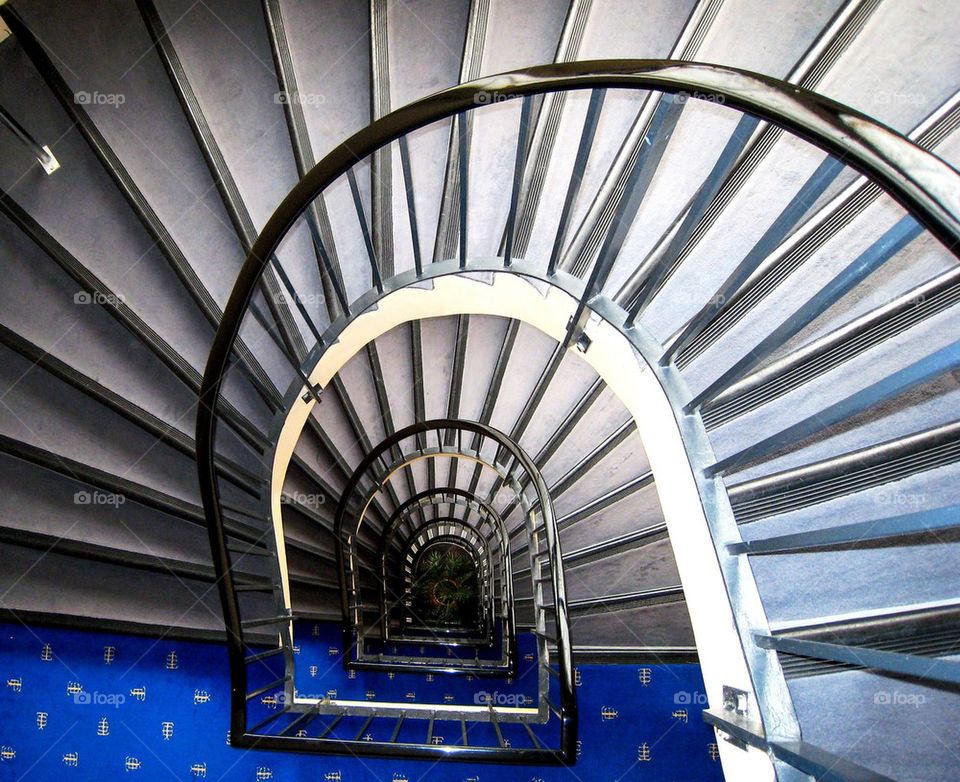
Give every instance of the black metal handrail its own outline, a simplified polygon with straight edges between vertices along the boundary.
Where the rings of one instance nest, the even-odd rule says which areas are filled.
[[[531,537],[543,535],[546,545],[540,556],[548,566],[553,598],[552,616],[560,693],[558,706],[561,723],[561,752],[564,757],[571,757],[576,735],[576,707],[566,595],[555,515],[546,483],[532,459],[510,438],[488,425],[464,420],[439,419],[412,424],[386,438],[368,453],[356,468],[341,495],[334,521],[334,536],[337,547],[338,568],[341,580],[341,597],[346,647],[363,654],[363,619],[358,592],[350,577],[357,572],[352,549],[373,497],[385,486],[388,477],[400,470],[408,458],[402,456],[391,465],[383,465],[382,457],[406,439],[419,440],[434,431],[440,443],[446,434],[455,433],[454,440],[461,441],[466,433],[489,441],[509,455],[511,485],[519,488],[519,480],[514,474],[523,475],[534,490],[536,500],[521,497]],[[422,498],[417,496],[398,507],[381,532],[382,540],[388,540],[390,527],[399,515]],[[535,604],[540,632],[545,630],[546,613],[542,605]],[[542,663],[548,653],[545,641],[538,639]],[[458,450],[452,446],[438,453],[455,457]],[[359,496],[358,489],[365,483],[373,487]],[[358,510],[350,510],[358,495],[360,499]],[[537,515],[541,521],[534,530],[532,521]],[[509,546],[509,535],[504,528],[504,544]],[[466,454],[476,461],[479,450]],[[452,490],[450,494],[464,494],[463,490]],[[485,502],[482,507],[494,512]],[[536,547],[531,546],[530,552],[532,557]],[[547,696],[542,690],[541,700]],[[509,560],[509,549],[504,556]]]
[[[234,687],[233,734],[238,743],[248,740],[243,712],[236,706],[238,694],[245,691],[244,645],[214,467],[216,425],[221,392],[244,316],[250,308],[260,280],[281,240],[319,195],[341,176],[353,177],[353,166],[390,142],[422,126],[459,114],[463,128],[465,113],[491,101],[477,99],[479,95],[524,98],[523,115],[529,118],[529,96],[567,90],[621,88],[656,91],[669,94],[684,93],[721,102],[793,132],[874,180],[955,254],[960,246],[960,197],[953,169],[896,132],[845,106],[785,82],[731,68],[666,61],[598,61],[555,64],[483,79],[446,90],[391,113],[342,143],[302,178],[268,222],[243,265],[214,341],[201,387],[197,427],[197,448],[201,490],[225,614]],[[319,345],[328,345],[353,317],[391,289],[370,252],[370,274],[375,289],[359,297],[330,328]],[[514,266],[512,241],[517,191],[514,187],[502,269]],[[606,271],[597,264],[581,298],[579,312],[589,307],[588,298],[598,290],[597,276]],[[612,320],[636,342],[631,311],[625,324],[617,312]],[[415,275],[406,274],[404,285],[429,276],[418,261]],[[465,230],[461,230],[459,267],[469,269],[465,255]],[[547,276],[560,278],[564,275],[552,263]],[[738,628],[746,649],[750,628]],[[567,341],[579,339],[574,323]],[[598,311],[605,316],[611,309],[602,302]],[[295,741],[273,745],[298,748]],[[317,394],[299,371],[311,395]],[[517,149],[518,171],[524,150]]]
[[[489,583],[484,583],[482,600],[495,600],[495,584],[507,585],[503,575],[505,571],[505,536],[498,535],[498,539],[494,541],[494,528],[487,537],[481,534],[480,528],[475,528],[464,520],[452,517],[434,518],[421,526],[413,526],[406,532],[407,538],[401,541],[402,547],[400,559],[403,571],[404,595],[408,590],[413,570],[406,557],[418,539],[428,529],[444,524],[455,530],[454,534],[462,538],[476,551],[480,547],[487,551],[487,562],[483,575],[489,575]],[[381,611],[385,618],[384,635],[385,641],[395,637],[389,621],[389,607],[387,597],[390,575],[388,569],[389,553],[397,532],[405,524],[414,524],[407,518],[416,511],[411,507],[386,530],[386,537],[381,537],[381,576],[383,580]],[[436,505],[442,502],[442,492],[437,492],[431,497]],[[505,587],[502,603],[509,604],[510,599]],[[486,519],[481,516],[481,522],[486,523]],[[424,507],[418,504],[416,510]],[[402,630],[400,636],[405,635]]]
[[[395,546],[398,530],[405,524],[411,527],[406,541],[401,541],[403,547],[400,560],[406,572],[408,568],[403,554],[424,530],[444,521],[457,524],[476,535],[489,547],[492,565],[490,575],[491,583],[499,581],[502,592],[500,602],[507,612],[507,633],[499,668],[508,669],[514,668],[512,641],[515,624],[513,618],[513,578],[508,549],[508,538],[501,518],[486,502],[461,489],[437,488],[420,492],[403,503],[391,514],[380,536],[381,574],[385,587],[389,576],[387,565],[390,550]],[[440,504],[459,504],[477,508],[482,523],[475,528],[461,519],[434,519],[416,527],[409,517],[426,506]],[[389,621],[391,606],[386,599],[385,589],[381,589],[381,616],[385,619],[383,636],[385,641],[400,640],[410,634],[404,631],[396,633],[391,629]],[[491,613],[491,623],[485,626],[485,635],[490,638],[493,617]],[[480,533],[484,524],[490,526],[489,534],[485,537]],[[490,600],[496,599],[495,589],[490,589]],[[477,638],[463,641],[476,644]],[[444,635],[450,641],[457,641],[452,636]]]
[[[9,129],[30,151],[36,158],[45,172],[49,175],[58,170],[60,166],[49,147],[41,145],[16,119],[16,118],[0,104],[0,123]]]
[[[429,547],[441,544],[447,544],[461,549],[472,561],[480,589],[475,622],[469,627],[461,625],[451,628],[438,627],[443,633],[440,637],[444,640],[463,638],[463,644],[481,645],[492,645],[492,629],[495,618],[495,597],[493,556],[486,541],[454,519],[436,519],[429,522],[404,544],[400,559],[403,571],[401,601],[409,600],[417,583],[417,569],[421,558]],[[404,617],[400,630],[384,639],[405,640],[418,629],[429,633],[432,629],[429,623],[423,622],[410,611]]]
[[[489,545],[490,541],[453,516],[426,520],[423,525],[413,528],[399,544],[399,556],[394,563],[385,549],[381,556],[381,577],[380,602],[384,642],[407,640],[410,633],[421,631],[427,635],[436,628],[441,638],[474,645],[490,642],[495,596],[495,582],[500,581],[496,574],[499,563],[494,564],[494,554]],[[410,608],[409,601],[417,584],[417,565],[424,550],[437,543],[447,543],[461,549],[473,562],[479,588],[477,616],[469,626],[461,624],[455,628],[443,624],[433,625],[419,617]],[[392,625],[392,617],[397,606],[403,609],[397,628]],[[394,583],[399,584],[399,589],[394,589]]]
[[[394,542],[397,532],[404,523],[413,524],[407,520],[411,514],[420,510],[427,504],[443,504],[464,505],[477,511],[481,523],[474,528],[463,519],[457,522],[480,533],[484,524],[490,526],[490,533],[485,539],[490,547],[495,534],[497,543],[496,550],[500,570],[499,578],[504,582],[505,590],[503,601],[508,605],[512,604],[512,578],[507,575],[510,567],[510,558],[505,556],[509,545],[508,537],[501,517],[488,502],[473,496],[468,491],[452,487],[438,487],[420,492],[409,499],[396,509],[388,520],[381,535],[380,545],[383,561],[382,577],[386,580],[387,574],[385,569],[387,555]],[[411,532],[419,531],[415,526]]]

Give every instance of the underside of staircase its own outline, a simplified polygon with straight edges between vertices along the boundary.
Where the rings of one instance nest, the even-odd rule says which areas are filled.
[[[673,704],[712,737],[712,777],[793,780],[960,779],[960,482],[960,173],[960,21],[952,4],[930,0],[492,0],[0,0],[0,619],[19,629],[52,627],[226,644],[231,674],[230,741],[242,748],[420,759],[472,761],[528,764],[532,779],[576,772],[583,736],[618,716],[580,686],[581,672],[619,669],[700,665],[707,695]],[[625,779],[644,770],[645,738]],[[319,684],[327,656],[339,683]]]

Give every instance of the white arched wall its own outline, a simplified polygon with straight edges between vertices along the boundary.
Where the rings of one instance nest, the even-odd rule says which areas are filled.
[[[710,708],[722,710],[724,684],[755,694],[697,486],[672,407],[657,377],[621,332],[609,322],[593,317],[584,330],[592,342],[583,356],[632,414],[650,463],[682,583],[698,651]],[[309,375],[311,382],[325,388],[345,363],[373,339],[403,323],[416,319],[465,314],[489,315],[520,320],[562,342],[578,301],[563,290],[550,286],[545,294],[517,273],[499,272],[488,282],[457,274],[434,278],[432,288],[406,287],[382,297],[373,308],[357,316],[319,358]],[[286,604],[290,606],[281,511],[282,489],[293,451],[316,400],[298,395],[284,422],[273,455],[271,489],[271,506]],[[726,778],[736,780],[774,780],[773,766],[765,753],[755,749],[741,750],[720,739],[718,743]]]

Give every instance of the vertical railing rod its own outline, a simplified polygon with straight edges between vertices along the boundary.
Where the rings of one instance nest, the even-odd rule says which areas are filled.
[[[372,722],[375,716],[375,712],[374,714],[369,715],[364,723],[357,733],[354,739],[356,741],[361,740],[363,736]]]
[[[579,145],[562,210],[548,267],[548,275],[553,277],[557,268],[566,235],[568,221],[581,186],[587,163],[592,147],[606,92],[606,89],[593,89],[591,94],[581,134]]]
[[[401,729],[405,719],[405,713],[401,713],[396,722],[390,739],[390,743],[396,743]]]
[[[313,719],[318,716],[319,704],[294,720],[281,731],[279,735],[284,736],[290,735],[301,728],[305,729]]]
[[[326,738],[335,728],[343,718],[344,714],[338,714],[332,722],[328,724],[326,728],[319,734],[317,738],[322,739]]]
[[[506,744],[498,721],[492,707],[490,709],[490,717],[491,723],[495,731],[499,746],[505,749]]]
[[[403,135],[398,139],[402,171],[410,228],[416,274],[418,278],[423,275],[423,268],[415,201],[409,149],[407,136]]]
[[[324,345],[323,337],[312,319],[306,310],[300,297],[297,293],[286,271],[276,256],[271,256],[268,263],[276,272],[280,279],[282,284],[297,310],[305,322],[318,345]]]
[[[468,117],[466,112],[461,112],[458,116],[458,128],[459,132],[458,149],[459,195],[459,265],[461,269],[466,269],[468,248],[467,218],[469,179],[468,181],[469,158],[469,134]]]
[[[517,213],[519,208],[520,193],[527,157],[529,153],[529,129],[531,110],[533,100],[532,96],[524,96],[522,103],[515,161],[514,175],[511,193],[511,199],[505,231],[504,264],[508,268],[512,265],[515,238]]]
[[[600,293],[619,255],[654,176],[685,105],[685,100],[671,95],[665,95],[658,104],[650,122],[650,126],[634,165],[625,183],[623,196],[615,213],[613,223],[604,240],[590,274],[575,313],[570,320],[564,344],[569,347],[576,339],[586,317],[587,306],[592,297]]]
[[[745,148],[760,120],[752,115],[744,115],[739,121],[707,177],[697,191],[680,225],[662,254],[655,262],[654,268],[649,271],[646,281],[640,282],[633,304],[629,306],[629,315],[624,328],[631,328],[637,318],[650,302],[676,261],[690,237]],[[647,263],[641,263],[641,267],[647,267]]]
[[[364,244],[368,257],[371,270],[371,276],[373,284],[379,293],[383,293],[384,289],[379,266],[374,249],[356,176],[355,169],[352,167],[347,170],[347,176]]]
[[[18,121],[0,104],[0,123],[7,127],[29,150],[37,159],[44,171],[49,175],[58,170],[60,166],[57,160],[48,147],[40,145]]]

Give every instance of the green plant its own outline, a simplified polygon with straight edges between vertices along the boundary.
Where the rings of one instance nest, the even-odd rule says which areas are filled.
[[[424,553],[419,562],[413,587],[413,611],[418,623],[466,626],[471,624],[477,613],[478,587],[476,568],[471,558],[458,549],[451,547],[434,547]]]

